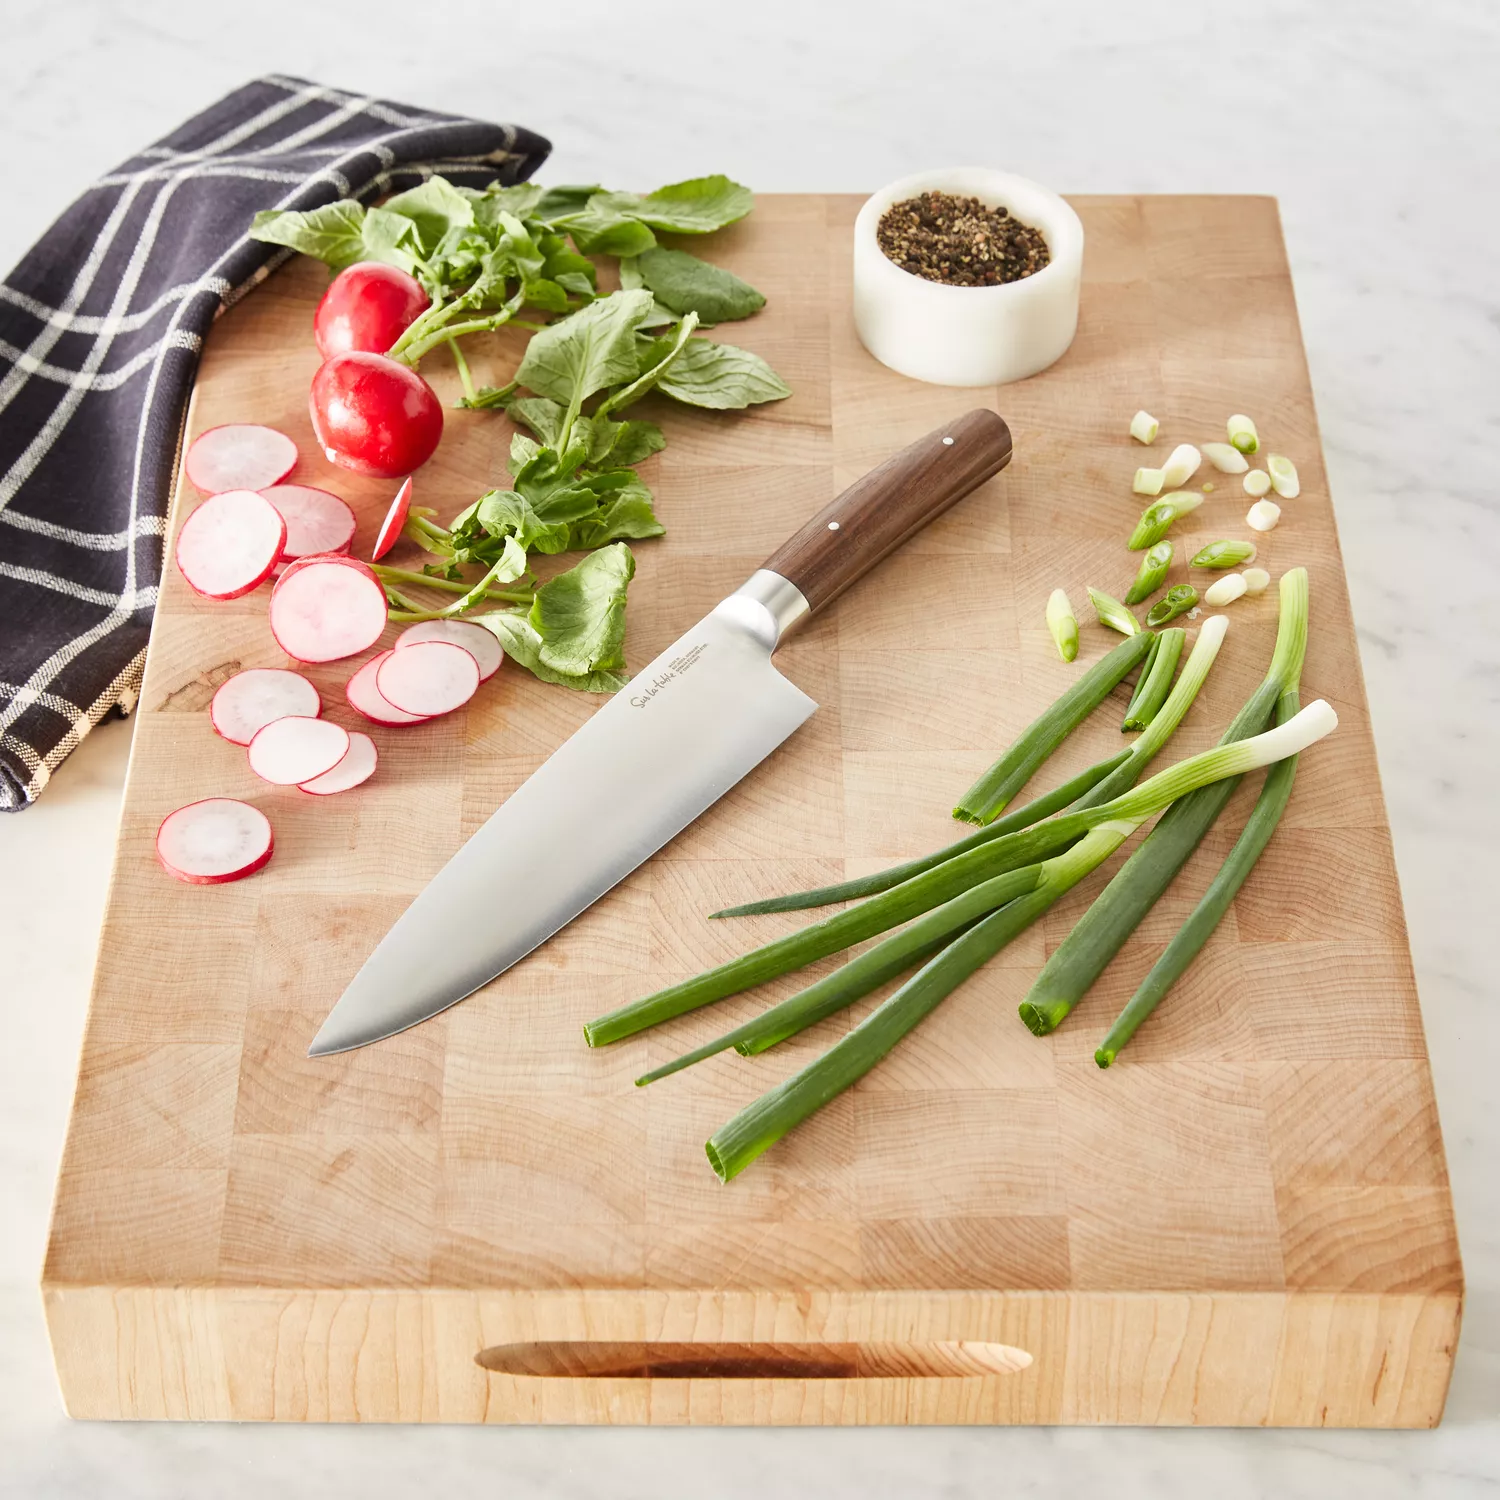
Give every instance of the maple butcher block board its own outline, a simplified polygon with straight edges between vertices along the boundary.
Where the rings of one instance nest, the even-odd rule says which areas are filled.
[[[639,669],[840,489],[906,443],[978,403],[1001,411],[1016,440],[1010,467],[923,532],[777,655],[822,709],[761,768],[572,926],[470,1000],[393,1040],[311,1061],[307,1042],[376,940],[466,837],[599,703],[505,667],[464,712],[412,730],[373,728],[381,769],[365,788],[325,800],[260,784],[203,712],[213,686],[238,667],[283,665],[265,622],[267,589],[222,605],[195,598],[167,567],[140,704],[117,857],[43,1282],[51,1337],[68,1410],[92,1418],[739,1423],[1157,1423],[1424,1426],[1441,1416],[1461,1314],[1462,1284],[1445,1164],[1350,612],[1276,205],[1261,197],[1087,198],[1082,322],[1072,350],[1044,375],[1004,389],[934,389],[885,370],[859,347],[849,311],[853,197],[770,197],[705,251],[765,291],[768,308],[721,333],[769,357],[796,394],[743,416],[658,407],[670,447],[643,467],[669,533],[637,546],[627,654]],[[1333,701],[1341,726],[1304,757],[1282,827],[1205,951],[1112,1070],[1097,1069],[1092,1050],[1231,845],[1257,789],[1252,777],[1162,901],[1062,1029],[1042,1040],[1023,1029],[1015,1005],[1109,872],[1094,876],[953,996],[868,1077],[725,1187],[707,1167],[702,1142],[736,1110],[841,1035],[868,1004],[752,1061],[730,1053],[641,1091],[632,1078],[796,988],[794,977],[604,1050],[586,1049],[580,1023],[808,919],[706,922],[707,911],[921,854],[956,835],[947,813],[958,792],[1115,637],[1086,622],[1078,666],[1060,663],[1042,619],[1051,588],[1125,590],[1133,574],[1130,415],[1141,406],[1163,419],[1158,447],[1222,437],[1226,414],[1243,410],[1300,467],[1303,493],[1260,547],[1270,572],[1309,567],[1313,621],[1302,696]],[[347,495],[367,550],[394,485],[352,479],[320,458],[305,413],[321,267],[299,259],[226,314],[208,340],[188,427],[262,420],[291,433],[304,455],[293,478]],[[169,809],[211,794],[247,798],[273,820],[277,853],[256,877],[218,889],[185,887],[158,870],[152,833]],[[1276,592],[1235,603],[1219,663],[1161,764],[1211,745],[1264,671],[1275,637]],[[503,478],[511,428],[502,415],[452,411],[438,456],[416,476],[417,499],[448,516]],[[1216,536],[1245,534],[1239,480],[1205,471],[1216,491],[1175,535],[1179,561]],[[1119,745],[1123,687],[1043,771],[1032,796]],[[361,659],[310,669],[333,719],[353,724],[341,687]],[[515,334],[479,355],[481,377],[503,379],[518,354]],[[427,361],[445,402],[456,390],[439,353]],[[170,531],[197,501],[184,485]]]

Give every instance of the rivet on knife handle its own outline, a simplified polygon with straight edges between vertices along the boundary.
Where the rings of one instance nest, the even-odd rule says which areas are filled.
[[[805,596],[811,613],[816,613],[932,520],[1006,466],[1012,451],[1010,431],[998,413],[976,408],[913,443],[850,486],[767,559],[762,568],[789,580]]]

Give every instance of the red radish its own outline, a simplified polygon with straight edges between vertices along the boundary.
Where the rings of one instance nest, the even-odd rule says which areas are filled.
[[[209,707],[212,727],[223,738],[234,744],[248,745],[260,729],[279,718],[291,716],[318,717],[321,712],[321,699],[315,686],[300,674],[284,669],[247,669],[228,679],[216,691]]]
[[[480,670],[480,682],[486,681],[498,671],[504,659],[503,651],[496,636],[483,626],[461,619],[440,619],[415,623],[407,628],[395,641],[395,649],[407,648],[421,641],[436,640],[448,641],[465,649],[475,658]]]
[[[156,838],[156,854],[164,869],[175,878],[191,884],[224,884],[250,875],[268,863],[275,843],[270,823],[256,807],[228,798],[211,798],[191,803],[169,814],[160,824]]]
[[[248,753],[250,768],[261,778],[275,785],[299,785],[322,775],[338,766],[350,750],[351,740],[348,731],[333,722],[317,718],[292,716],[275,720],[260,729],[249,744]]]
[[[262,490],[264,497],[274,505],[286,521],[287,535],[283,548],[283,561],[311,555],[348,553],[352,542],[356,525],[354,513],[344,501],[326,490],[295,484],[279,484]]]
[[[399,538],[406,522],[412,496],[412,480],[408,477],[402,484],[381,525],[372,554],[372,561],[378,561],[387,553]]]
[[[253,424],[226,424],[205,431],[189,447],[185,460],[186,476],[200,491],[210,495],[238,489],[259,490],[279,483],[296,465],[299,450],[290,438],[272,428]]]
[[[351,707],[371,721],[383,725],[393,727],[427,722],[429,716],[404,712],[391,704],[380,694],[376,680],[380,666],[393,653],[388,650],[371,659],[351,677],[346,687],[346,697]]]
[[[393,650],[377,670],[376,681],[379,692],[392,705],[405,711],[433,717],[456,710],[471,699],[480,682],[480,670],[475,657],[465,649],[447,641],[435,640],[414,643],[401,650]]]
[[[431,305],[427,294],[413,277],[396,267],[374,262],[361,262],[348,267],[334,278],[318,305],[314,320],[315,342],[324,359],[350,351],[386,353],[417,316]]]
[[[338,556],[317,556],[293,561],[274,585],[269,608],[269,622],[275,638],[287,655],[304,662],[326,662],[356,654],[376,643],[387,622],[387,606],[383,588],[368,565],[357,559]]]
[[[176,539],[175,558],[179,569],[193,591],[211,599],[228,600],[247,595],[271,574],[286,540],[286,525],[275,507],[254,490],[240,489],[219,493],[201,503],[185,520]]]
[[[339,764],[321,776],[300,784],[301,791],[317,795],[330,795],[349,790],[363,783],[374,773],[378,760],[377,749],[369,736],[359,731],[350,731],[350,750]]]
[[[318,441],[329,461],[358,473],[376,478],[393,478],[409,474],[428,460],[436,449],[443,430],[443,410],[431,388],[413,369],[381,354],[357,351],[331,356],[313,377],[309,400],[311,420]]]

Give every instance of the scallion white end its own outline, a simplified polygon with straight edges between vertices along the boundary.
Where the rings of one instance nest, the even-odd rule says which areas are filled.
[[[1154,443],[1159,431],[1159,421],[1144,410],[1138,410],[1131,421],[1129,431],[1134,439],[1144,445],[1148,446]]]

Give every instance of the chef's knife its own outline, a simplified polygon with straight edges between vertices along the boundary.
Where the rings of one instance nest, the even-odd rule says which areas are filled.
[[[998,414],[978,408],[911,445],[859,480],[798,531],[744,584],[637,675],[568,740],[472,835],[393,926],[331,1011],[309,1049],[311,1056],[337,1053],[393,1035],[444,1010],[496,977],[563,927],[700,815],[796,730],[818,707],[771,664],[776,645],[934,518],[1004,467],[1011,457],[1011,434]]]

